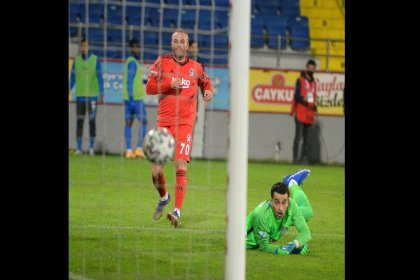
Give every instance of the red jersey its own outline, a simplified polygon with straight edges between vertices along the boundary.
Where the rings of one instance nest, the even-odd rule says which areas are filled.
[[[203,68],[201,64],[187,57],[183,62],[178,62],[173,58],[172,54],[165,54],[158,57],[151,68],[146,87],[146,93],[149,95],[159,94],[159,101],[157,119],[158,126],[167,126],[185,124],[193,126],[196,118],[198,86],[204,91],[207,90],[212,90],[212,85],[210,80]],[[178,89],[172,89],[171,83],[174,78],[178,78],[182,79],[182,88]]]
[[[301,89],[300,95],[307,98],[307,101],[305,105],[300,103],[296,102],[296,116],[298,120],[302,123],[307,124],[313,124],[315,121],[315,110],[316,110],[315,106],[317,98],[316,93],[316,81],[310,82],[304,77],[299,77],[300,81]]]

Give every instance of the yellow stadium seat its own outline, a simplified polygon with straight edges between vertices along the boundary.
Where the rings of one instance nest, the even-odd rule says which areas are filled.
[[[316,66],[317,70],[321,71],[325,71],[326,69],[326,58],[322,56],[315,56],[318,60],[319,58],[319,63],[320,61],[319,65]]]
[[[330,19],[329,22],[330,25],[328,26],[332,28],[343,29],[345,28],[345,23],[343,19]]]
[[[333,28],[326,30],[326,34],[327,38],[341,39],[345,39],[345,31],[342,29],[331,29]]]
[[[342,3],[337,3],[337,1],[335,0],[300,0],[300,6],[303,7],[307,7],[326,8],[335,8],[339,6],[339,4],[342,5]]]
[[[334,72],[333,71],[341,72],[345,72],[345,58],[337,57],[330,57],[328,63],[328,71]]]
[[[322,8],[337,8],[338,6],[337,1],[335,0],[312,0],[317,2],[317,7]]]
[[[308,8],[317,7],[319,1],[317,0],[300,0],[300,7]]]
[[[331,72],[345,72],[345,59],[343,58],[329,58],[328,63],[328,71]],[[316,56],[316,57],[320,62],[318,66],[317,64],[317,70],[321,71],[325,71],[327,70],[326,63],[326,58],[321,56]]]
[[[343,51],[344,54],[345,48],[345,42],[343,41],[331,41],[330,44],[330,49],[338,50]]]
[[[311,48],[312,53],[317,56],[322,56],[322,57],[326,56],[326,49],[316,48]]]
[[[300,11],[302,16],[307,16],[310,18],[331,18],[338,19],[342,18],[342,15],[339,9],[324,8],[320,9],[314,8],[303,8],[301,7]]]
[[[344,29],[344,21],[341,19],[336,19],[318,18],[310,18],[309,21],[310,26],[314,28],[329,28],[340,29]]]
[[[330,48],[329,50],[329,54],[332,55],[342,55],[344,56],[345,54],[344,49],[338,49]]]
[[[326,55],[327,53],[327,43],[325,42],[315,41],[311,41],[310,47],[312,51],[315,55]],[[344,57],[345,53],[344,42],[335,42],[331,41],[329,47],[329,54],[332,55],[343,55]]]
[[[330,39],[345,39],[345,32],[344,30],[336,29],[330,29],[310,28],[310,37],[313,38],[319,39],[320,38],[325,39],[329,38]]]
[[[313,19],[309,19],[309,23],[312,28],[330,28],[330,21],[332,20],[327,19],[315,18],[311,18]]]
[[[324,49],[326,50],[327,46],[326,41],[311,40],[311,43],[310,41],[311,48]]]
[[[310,28],[310,37],[313,38],[327,38],[327,29],[323,28]]]
[[[316,39],[331,39],[328,50],[328,54],[336,57],[328,57],[328,71],[334,71],[343,72],[345,68],[344,62],[345,48],[345,26],[343,10],[343,0],[300,0],[300,10],[302,16],[307,16],[309,20],[310,34],[311,41],[310,46],[311,51],[316,57],[320,59],[320,64],[317,68],[322,71],[327,69],[326,61],[327,49],[326,41],[313,40]],[[343,40],[341,41],[334,41],[334,39]]]

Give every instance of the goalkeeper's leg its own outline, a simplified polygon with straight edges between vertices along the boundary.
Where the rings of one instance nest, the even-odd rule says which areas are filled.
[[[292,179],[289,183],[289,188],[291,195],[291,196],[296,202],[298,206],[306,221],[307,223],[311,217],[312,219],[313,213],[313,211],[308,199],[306,195],[302,189],[296,182],[296,181]]]

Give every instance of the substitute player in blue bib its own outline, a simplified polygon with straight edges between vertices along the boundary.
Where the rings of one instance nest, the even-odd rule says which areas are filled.
[[[126,150],[125,157],[127,158],[144,157],[144,153],[142,147],[144,137],[147,131],[147,118],[145,106],[143,101],[144,93],[143,71],[139,63],[140,55],[140,46],[138,40],[132,38],[129,43],[131,54],[127,59],[124,66],[123,87],[123,96],[125,107],[125,130],[124,132],[126,144]],[[132,144],[132,125],[135,117],[140,123],[141,128],[139,130],[136,150],[133,153]]]
[[[70,91],[75,85],[76,89],[76,114],[77,118],[76,127],[76,140],[77,148],[75,155],[82,154],[82,142],[83,128],[86,111],[88,112],[89,128],[89,132],[90,136],[89,141],[89,155],[94,155],[94,143],[96,135],[96,123],[97,105],[103,104],[104,90],[104,85],[102,75],[102,71],[100,62],[97,56],[89,52],[89,43],[87,39],[83,38],[80,43],[80,53],[76,58],[72,67],[69,88]]]
[[[271,193],[271,200],[261,202],[246,218],[246,249],[259,249],[265,252],[284,255],[295,254],[305,255],[308,251],[308,243],[311,239],[311,234],[309,229],[307,223],[313,215],[312,208],[306,195],[301,188],[304,179],[310,175],[310,170],[305,169],[284,177],[283,182],[276,183],[272,186]],[[294,240],[282,246],[272,244],[280,239],[288,230],[290,226],[295,226],[298,232]]]

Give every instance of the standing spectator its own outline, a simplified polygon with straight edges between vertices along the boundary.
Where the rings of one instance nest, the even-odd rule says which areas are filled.
[[[87,110],[89,118],[89,130],[90,134],[89,149],[89,155],[94,155],[94,142],[96,135],[96,121],[97,105],[103,104],[104,87],[103,82],[101,65],[97,56],[89,52],[89,42],[84,37],[80,43],[80,53],[76,58],[72,68],[70,80],[70,91],[76,84],[76,109],[77,119],[76,136],[77,148],[75,155],[82,154],[82,139],[84,120]]]
[[[316,94],[316,83],[313,75],[316,68],[316,64],[314,60],[308,60],[306,67],[306,71],[301,71],[301,76],[297,79],[295,89],[294,99],[292,103],[291,116],[295,115],[295,123],[296,127],[295,132],[295,136],[293,146],[293,163],[296,164],[309,163],[310,158],[310,144],[311,131],[315,121],[317,109],[316,104],[317,97]],[[303,145],[300,144],[302,139],[303,137]]]
[[[193,139],[192,135],[196,117],[196,102],[199,86],[204,93],[204,100],[207,101],[211,100],[213,93],[213,89],[211,81],[203,69],[202,65],[191,59],[187,55],[187,50],[189,46],[188,34],[181,29],[177,29],[172,35],[171,45],[172,53],[168,53],[158,57],[151,68],[146,87],[146,93],[153,95],[158,94],[159,101],[156,127],[166,127],[174,137],[175,141],[175,147],[174,160],[176,172],[175,199],[175,209],[167,214],[168,219],[174,227],[177,227],[180,219],[182,205],[187,188],[187,164],[190,160],[190,154],[192,147]],[[157,220],[162,216],[163,209],[170,201],[171,197],[166,188],[165,178],[163,173],[164,165],[152,164],[152,176],[153,182],[161,198],[156,207],[154,214],[154,219]]]
[[[127,59],[124,66],[123,87],[123,97],[125,105],[125,133],[126,149],[125,157],[127,158],[144,157],[144,153],[142,147],[143,139],[147,131],[147,118],[145,106],[143,100],[144,96],[143,73],[142,69],[139,63],[140,55],[140,46],[137,39],[131,39],[129,43],[131,54]],[[131,147],[132,137],[132,126],[134,119],[134,117],[139,121],[141,128],[139,129],[137,145],[135,152],[134,153]]]

